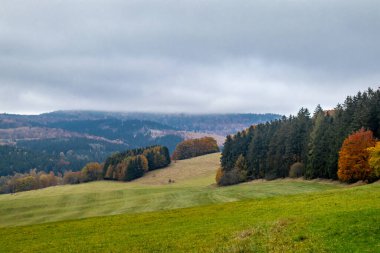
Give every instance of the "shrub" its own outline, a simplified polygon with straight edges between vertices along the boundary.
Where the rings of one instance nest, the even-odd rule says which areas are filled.
[[[81,172],[82,171],[74,172],[70,171],[66,171],[64,174],[63,181],[64,184],[78,184],[83,182],[83,176]]]
[[[221,176],[219,176],[219,181],[217,181],[218,185],[223,186],[232,185],[240,183],[246,181],[246,179],[247,175],[245,171],[240,171],[236,168],[232,170],[227,172],[222,172]]]
[[[94,162],[90,163],[88,163],[82,170],[82,171],[83,180],[86,182],[99,180],[103,179],[103,167],[101,164]]]
[[[297,162],[293,164],[290,168],[289,173],[289,177],[292,178],[298,178],[303,176],[304,171],[305,167],[303,163],[299,162]]]
[[[39,188],[45,188],[50,186],[54,186],[60,184],[60,182],[62,178],[57,176],[55,176],[54,172],[51,171],[49,174],[47,174],[44,172],[39,172],[38,174]]]
[[[218,168],[215,179],[217,184],[220,185],[222,184],[220,183],[224,173],[223,172],[222,168]]]
[[[31,190],[38,189],[38,182],[36,178],[32,176],[28,175],[29,176],[26,176],[15,179],[14,183],[15,187],[14,185],[15,192],[27,191]]]

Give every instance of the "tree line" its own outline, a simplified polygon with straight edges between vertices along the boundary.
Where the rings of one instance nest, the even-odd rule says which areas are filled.
[[[14,193],[24,191],[40,189],[52,186],[68,184],[76,184],[100,180],[107,179],[112,180],[129,181],[142,176],[145,172],[156,169],[168,166],[171,162],[169,154],[168,148],[163,146],[152,146],[150,147],[130,150],[120,153],[116,153],[106,159],[106,163],[102,164],[95,162],[91,162],[87,164],[79,171],[74,171],[68,170],[63,173],[56,173],[53,171],[48,172],[42,171],[37,171],[37,169],[33,169],[28,172],[5,176],[0,176],[0,193]]]
[[[186,140],[178,144],[172,155],[172,159],[175,160],[181,160],[203,155],[218,152],[220,151],[217,142],[214,138],[210,137],[202,137],[204,138]]]
[[[40,189],[52,186],[68,184],[78,184],[80,183],[94,181],[103,179],[102,172],[103,164],[92,162],[83,167],[81,171],[74,172],[70,170],[63,173],[65,174],[58,173],[54,173],[52,170],[48,173],[44,171],[37,171],[37,169],[33,169],[28,172],[22,173],[16,173],[11,176],[4,176],[0,177],[0,194],[13,193],[32,190]]]
[[[135,149],[120,153],[117,153],[108,158],[105,163],[103,170],[103,175],[104,179],[125,181],[129,181],[143,176],[145,172],[168,166],[171,162],[168,148],[163,146],[151,146],[153,147],[141,148]]]
[[[339,152],[345,139],[362,128],[371,132],[375,138],[380,138],[380,89],[375,90],[369,89],[364,92],[360,92],[354,96],[348,96],[343,104],[338,104],[333,110],[325,111],[318,105],[312,116],[307,109],[301,108],[296,116],[283,117],[278,120],[253,126],[232,136],[227,136],[221,159],[221,167],[217,173],[216,180],[219,185],[227,185],[260,178],[271,179],[287,177],[291,174],[303,176],[308,179],[319,178],[338,179],[338,168]]]

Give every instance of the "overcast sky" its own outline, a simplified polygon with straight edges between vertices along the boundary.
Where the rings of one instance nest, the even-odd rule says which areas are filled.
[[[0,0],[0,112],[17,113],[37,113],[65,109],[83,109],[117,111],[141,111],[206,113],[245,112],[269,112],[285,114],[296,113],[300,107],[308,107],[312,112],[318,103],[328,110],[347,97],[369,87],[376,88],[380,86],[380,4],[378,0],[261,0],[214,0],[171,0],[163,1],[133,0],[61,0]]]

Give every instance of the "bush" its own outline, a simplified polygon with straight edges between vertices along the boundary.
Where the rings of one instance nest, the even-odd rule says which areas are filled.
[[[223,186],[232,185],[240,183],[246,181],[247,175],[245,171],[240,171],[236,168],[232,170],[227,172],[222,172],[221,176],[217,176],[219,179],[219,181],[217,181],[218,185]]]
[[[298,178],[303,176],[305,167],[303,163],[299,162],[297,162],[293,164],[290,168],[289,173],[289,177],[292,178]]]
[[[222,179],[224,173],[223,172],[222,168],[218,168],[215,178],[217,184],[220,185],[222,184],[220,183]]]
[[[15,187],[15,192],[27,191],[31,190],[38,189],[38,182],[36,178],[32,176],[28,175],[30,176],[26,176],[15,179],[15,183],[14,181]]]
[[[57,176],[55,176],[54,172],[51,171],[49,174],[47,174],[44,172],[40,172],[38,173],[39,181],[39,188],[44,188],[57,185],[61,183],[62,179],[61,177]]]
[[[87,182],[101,180],[103,179],[103,167],[101,164],[94,162],[90,163],[89,163],[81,170],[84,182]]]
[[[64,174],[63,180],[63,184],[78,184],[84,182],[84,179],[81,171],[75,172],[70,171],[66,171]]]

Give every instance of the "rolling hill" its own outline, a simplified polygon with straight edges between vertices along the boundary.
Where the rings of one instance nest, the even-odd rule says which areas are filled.
[[[208,136],[214,137],[218,141],[218,145],[223,145],[226,133],[233,133],[250,125],[275,119],[280,115],[268,114],[221,114],[199,115],[177,114],[133,113],[102,112],[90,111],[58,111],[39,115],[22,115],[0,114],[0,176],[26,172],[34,168],[48,172],[53,171],[62,173],[66,170],[79,171],[87,162],[103,162],[105,158],[115,152],[136,148],[157,145],[167,146],[170,151],[174,151],[176,145],[185,139],[190,139]]]
[[[38,190],[0,196],[0,252],[212,252],[379,252],[380,220],[380,184],[376,184],[352,187],[329,181],[310,181],[286,179],[270,181],[256,181],[228,187],[216,187],[214,183],[215,171],[219,165],[220,154],[213,154],[173,163],[170,167],[150,172],[142,178],[128,183],[105,181],[76,185],[57,186]]]
[[[147,173],[144,177],[128,183],[109,181],[104,181],[75,185],[66,185],[46,188],[39,190],[4,195],[0,195],[0,227],[7,226],[23,225],[62,220],[127,213],[137,213],[180,208],[258,198],[264,198],[281,195],[285,195],[319,191],[341,188],[342,186],[328,182],[324,183],[311,181],[285,180],[269,181],[271,182],[261,181],[223,188],[215,187],[215,173],[219,165],[220,154],[217,153],[186,160],[174,162],[167,168],[157,170]]]

